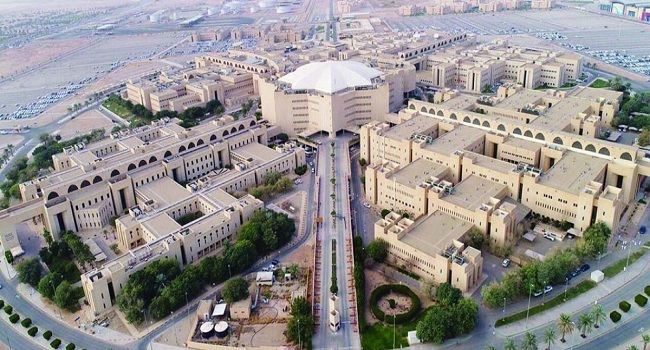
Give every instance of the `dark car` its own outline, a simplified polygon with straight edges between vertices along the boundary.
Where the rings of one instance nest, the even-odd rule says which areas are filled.
[[[279,261],[277,259],[273,259],[271,262],[272,264],[277,266],[278,264],[279,266]]]
[[[590,265],[589,264],[585,264],[581,266],[580,269],[583,272],[585,272],[589,270],[590,269]]]
[[[647,230],[646,226],[641,226],[639,229],[638,233],[641,234],[645,234]]]
[[[565,276],[565,281],[569,280],[570,281],[574,276],[573,277],[572,273],[567,273]]]
[[[582,271],[580,267],[579,267],[575,269],[571,272],[571,274],[574,278],[575,277],[581,274]]]

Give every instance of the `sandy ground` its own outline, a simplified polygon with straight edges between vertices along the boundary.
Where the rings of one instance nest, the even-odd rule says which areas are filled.
[[[106,7],[108,3],[103,0],[68,0],[53,2],[49,0],[36,0],[24,1],[2,0],[0,3],[0,11],[5,13],[27,11],[50,11],[73,10],[89,9]],[[132,0],[111,0],[109,5],[116,6],[131,4],[135,1]]]
[[[12,144],[15,148],[19,146],[19,144],[23,141],[24,137],[18,134],[8,134],[4,135],[0,135],[0,153],[2,152],[7,145]]]
[[[244,326],[241,335],[240,333],[239,344],[242,346],[252,346],[256,347],[265,346],[279,346],[287,343],[284,334],[286,330],[286,323],[273,323],[265,325],[256,325]]]
[[[95,109],[83,113],[74,119],[64,124],[59,130],[59,134],[62,138],[62,140],[68,140],[74,137],[86,134],[95,129],[102,128],[106,129],[106,134],[107,136],[114,124],[104,115]]]
[[[68,40],[54,40],[33,42],[17,48],[12,48],[0,51],[0,62],[4,62],[0,67],[0,77],[16,73],[25,69],[45,62],[57,57],[70,51],[89,44],[93,38],[77,38]]]
[[[403,313],[409,310],[412,306],[411,300],[408,296],[392,292],[391,292],[378,300],[378,305],[381,310],[388,315],[392,315],[399,314]],[[391,310],[389,303],[389,298],[395,300],[396,304],[395,308]]]

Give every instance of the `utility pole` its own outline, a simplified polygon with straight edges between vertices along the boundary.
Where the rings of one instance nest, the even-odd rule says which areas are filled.
[[[529,313],[530,307],[531,297],[533,285],[531,283],[529,290],[529,295],[527,311],[526,318],[526,323],[525,327],[527,330],[528,321],[529,317]]]
[[[394,328],[393,341],[393,349],[395,349],[395,335],[396,331],[395,320],[395,315],[393,315],[393,322],[394,320],[393,324]]]

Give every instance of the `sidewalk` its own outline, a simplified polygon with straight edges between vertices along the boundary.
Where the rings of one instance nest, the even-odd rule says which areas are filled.
[[[628,300],[633,306],[629,313],[623,313],[623,319],[616,325],[609,320],[609,313],[617,308],[620,301],[629,299],[621,295],[624,291],[633,295],[641,293],[648,280],[650,268],[650,254],[646,254],[628,267],[627,271],[621,272],[612,278],[606,279],[594,288],[576,298],[570,300],[559,306],[530,317],[527,326],[525,319],[512,324],[494,329],[497,335],[504,338],[517,336],[529,331],[539,330],[548,327],[551,321],[553,326],[560,313],[565,313],[571,315],[573,320],[577,321],[577,315],[588,311],[597,303],[603,305],[608,317],[605,324],[595,331],[602,333],[618,327],[632,319],[645,313],[648,308],[641,309],[630,300]],[[591,338],[583,339],[577,335],[575,344],[579,344]],[[585,305],[585,300],[592,300],[595,302]],[[556,346],[562,346],[559,342]]]

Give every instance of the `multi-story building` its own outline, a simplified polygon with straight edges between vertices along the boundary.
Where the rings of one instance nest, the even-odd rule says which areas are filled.
[[[398,14],[401,16],[414,16],[422,12],[422,8],[416,5],[409,4],[411,5],[403,5],[398,8]]]
[[[337,13],[344,14],[345,14],[358,11],[361,7],[361,1],[359,0],[340,0],[338,1],[337,2]]]
[[[361,128],[361,157],[371,164],[366,171],[366,189],[371,202],[417,217],[442,209],[436,189],[442,186],[451,188],[443,198],[454,198],[460,185],[472,176],[498,183],[504,188],[489,200],[475,201],[474,208],[489,207],[500,210],[500,202],[511,199],[537,213],[561,221],[568,221],[581,232],[599,219],[616,228],[627,204],[635,198],[640,184],[650,170],[643,154],[637,147],[609,142],[598,138],[602,123],[609,123],[618,109],[621,93],[580,87],[568,92],[546,92],[503,86],[495,99],[459,94],[439,104],[411,101],[408,110],[400,112],[402,123],[392,127],[384,123],[375,122]],[[491,220],[469,220],[495,242],[502,244],[514,237],[511,230],[496,232]],[[468,220],[474,214],[463,212],[458,207],[446,207],[450,214]],[[486,192],[485,186],[481,185],[475,196]],[[433,162],[425,167],[421,165],[423,161]],[[421,168],[408,176],[401,175]]]
[[[650,3],[646,1],[641,2],[625,0],[605,0],[600,2],[600,10],[610,12],[617,15],[649,22],[650,20]]]
[[[548,50],[534,50],[509,45],[507,41],[501,40],[495,40],[490,43],[476,46],[456,47],[428,55],[425,67],[416,73],[418,82],[429,85],[441,87],[453,87],[474,92],[481,92],[485,86],[498,82],[512,82],[521,84],[526,88],[533,88],[544,85],[551,87],[560,87],[569,81],[578,79],[582,72],[582,57],[576,54],[568,53],[561,53]]]
[[[548,10],[554,7],[555,5],[555,0],[532,0],[531,3],[531,8],[534,9],[544,10]]]

